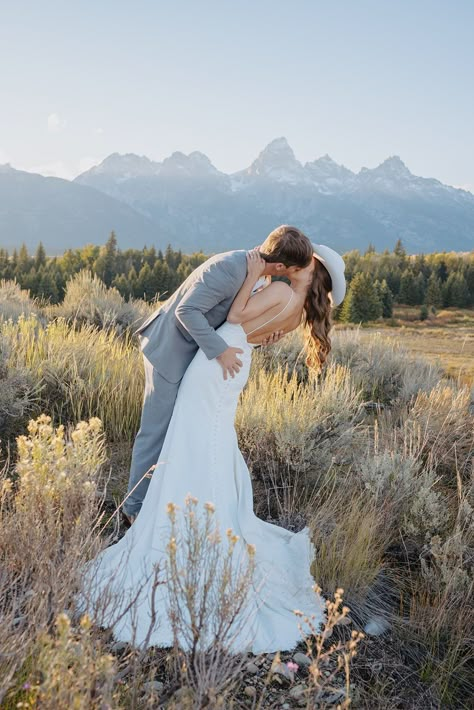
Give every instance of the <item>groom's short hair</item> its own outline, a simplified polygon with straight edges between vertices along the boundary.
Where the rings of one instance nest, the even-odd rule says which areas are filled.
[[[311,261],[313,253],[313,248],[311,243],[307,236],[299,229],[290,225],[280,225],[269,234],[261,246],[259,250],[263,259],[267,262],[276,263],[284,263],[286,267],[295,266],[303,268],[309,265]]]

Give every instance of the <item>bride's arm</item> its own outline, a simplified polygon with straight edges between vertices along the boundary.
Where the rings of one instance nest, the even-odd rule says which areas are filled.
[[[228,322],[239,324],[247,321],[264,313],[275,306],[283,304],[288,297],[287,292],[290,287],[281,282],[276,282],[270,285],[256,293],[251,297],[253,287],[265,268],[265,262],[259,255],[257,250],[253,250],[247,254],[247,267],[248,271],[247,276],[243,283],[232,304],[227,317]]]

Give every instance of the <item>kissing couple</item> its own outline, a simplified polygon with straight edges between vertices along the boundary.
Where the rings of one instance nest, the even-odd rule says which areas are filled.
[[[143,581],[152,569],[165,566],[170,532],[169,503],[180,508],[188,495],[214,506],[223,540],[230,528],[243,546],[252,546],[255,569],[261,583],[249,602],[254,612],[252,622],[238,629],[233,638],[232,651],[259,653],[293,649],[301,639],[295,619],[295,608],[311,616],[316,627],[325,621],[324,599],[315,592],[310,566],[315,554],[308,527],[294,533],[254,515],[251,476],[238,446],[234,422],[240,393],[248,380],[253,348],[273,343],[303,323],[308,366],[320,371],[330,351],[331,309],[342,302],[346,289],[343,257],[325,244],[312,244],[302,230],[283,224],[270,233],[258,249],[230,251],[213,256],[194,270],[174,294],[138,328],[145,369],[145,388],[140,428],[134,443],[127,496],[122,510],[130,527],[120,540],[101,551],[84,569],[81,582],[88,588],[87,605],[102,598],[106,590],[133,593],[142,582],[139,598],[112,623],[105,613],[100,623],[111,624],[115,640],[166,647],[173,645],[173,629],[168,613],[167,580],[157,586]],[[150,618],[157,619],[150,634]],[[270,279],[284,276],[288,282]]]

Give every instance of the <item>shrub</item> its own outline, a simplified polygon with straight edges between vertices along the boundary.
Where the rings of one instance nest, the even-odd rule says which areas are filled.
[[[7,445],[11,438],[22,431],[26,423],[28,415],[33,409],[37,396],[31,376],[24,367],[18,368],[9,366],[10,347],[0,334],[0,445]]]
[[[333,337],[333,347],[330,356],[333,362],[346,366],[350,369],[355,385],[362,388],[364,400],[372,399],[387,404],[403,404],[419,391],[430,391],[441,378],[441,370],[424,359],[411,356],[406,348],[392,338],[383,336],[377,332],[364,337],[363,342],[360,329],[351,330],[338,330]]]
[[[76,274],[67,282],[63,302],[49,309],[49,313],[80,324],[86,323],[103,328],[116,327],[120,332],[128,328],[137,327],[150,314],[150,308],[143,301],[137,300],[126,301],[115,287],[108,288],[98,276],[87,270],[82,270]]]
[[[444,482],[452,486],[457,486],[455,473],[457,469],[463,478],[469,475],[474,451],[474,415],[471,411],[471,389],[467,385],[461,386],[451,383],[439,382],[428,392],[420,391],[410,404],[402,426],[395,429],[402,438],[406,437],[405,431],[419,430],[420,452],[426,460],[429,455],[434,462],[437,472],[443,476]]]
[[[354,385],[347,367],[336,365],[327,366],[323,378],[311,377],[305,382],[299,382],[296,372],[290,374],[281,368],[272,373],[258,368],[258,362],[242,395],[236,418],[236,425],[242,450],[253,473],[262,479],[271,497],[270,507],[274,516],[281,519],[298,512],[295,507],[301,509],[299,492],[304,488],[304,498],[308,498],[312,487],[321,483],[334,462],[345,459],[354,441],[356,429],[363,415],[361,408],[360,393]]]
[[[130,440],[138,431],[143,395],[143,373],[141,352],[126,338],[120,338],[114,330],[101,330],[89,324],[77,329],[62,318],[52,322],[45,327],[33,316],[28,319],[20,317],[17,324],[9,323],[3,324],[2,336],[9,353],[8,367],[28,372],[32,382],[40,387],[40,407],[48,411],[56,422],[76,422],[96,415],[102,420],[109,440]]]
[[[67,608],[78,570],[85,559],[97,546],[97,537],[93,532],[97,514],[100,473],[104,458],[103,436],[100,421],[96,419],[81,423],[67,434],[63,426],[53,429],[50,417],[43,415],[29,422],[28,435],[18,437],[18,455],[13,478],[3,477],[0,487],[0,564],[2,571],[0,578],[0,645],[3,655],[0,701],[15,682],[15,675],[23,668],[27,674],[35,670],[35,648],[43,632],[48,633],[57,613]]]
[[[168,513],[171,523],[167,563],[168,593],[168,611],[172,626],[174,672],[179,686],[189,694],[189,708],[225,707],[231,693],[235,688],[247,658],[245,653],[235,653],[234,644],[242,634],[246,639],[247,623],[253,607],[247,603],[250,596],[254,571],[254,546],[245,542],[229,528],[223,542],[217,512],[212,502],[205,503],[202,516],[198,514],[198,499],[187,494],[184,511],[172,501],[168,505]]]
[[[0,282],[0,322],[11,319],[15,321],[22,315],[27,317],[34,313],[37,314],[41,313],[41,309],[37,300],[31,298],[28,290],[23,290],[15,280],[8,280],[2,279]]]

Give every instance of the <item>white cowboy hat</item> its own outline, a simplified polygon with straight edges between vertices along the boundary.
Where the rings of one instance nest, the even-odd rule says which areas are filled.
[[[333,306],[339,305],[345,297],[346,289],[346,280],[344,275],[345,263],[340,254],[326,245],[312,243],[314,255],[325,267],[331,276],[332,288],[330,292]]]

